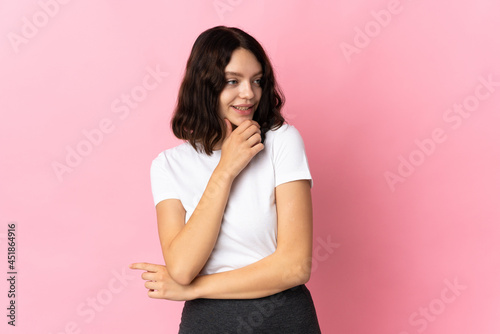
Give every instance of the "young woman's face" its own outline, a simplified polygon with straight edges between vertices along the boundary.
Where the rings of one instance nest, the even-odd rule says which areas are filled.
[[[244,121],[248,119],[253,119],[254,113],[258,106],[262,93],[260,82],[262,75],[262,67],[254,55],[249,51],[242,48],[237,48],[232,54],[230,61],[225,69],[226,84],[220,95],[219,106],[219,115],[222,119],[227,118],[233,125],[233,129],[238,126]]]

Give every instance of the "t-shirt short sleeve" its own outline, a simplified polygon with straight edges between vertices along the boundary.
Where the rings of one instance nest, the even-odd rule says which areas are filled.
[[[168,162],[164,151],[158,157],[154,159],[151,165],[150,173],[151,183],[152,192],[155,206],[161,201],[167,199],[173,198],[174,199],[180,199],[178,194],[172,181],[172,176],[169,170],[168,166]]]
[[[275,172],[275,187],[284,183],[296,180],[306,179],[310,180],[311,189],[313,185],[313,182],[308,163],[303,140],[298,130],[293,125],[284,125],[276,133],[273,144]]]

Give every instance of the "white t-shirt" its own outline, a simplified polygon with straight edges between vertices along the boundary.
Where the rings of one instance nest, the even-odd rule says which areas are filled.
[[[275,196],[275,186],[295,180],[309,179],[312,187],[313,183],[309,168],[302,136],[294,126],[284,123],[280,129],[266,131],[265,148],[257,154],[233,181],[228,200],[224,213],[219,235],[214,248],[200,275],[222,272],[240,268],[258,261],[274,252],[277,244],[277,218]],[[160,153],[153,161],[151,167],[151,182],[155,207],[162,200],[173,198],[180,200],[186,212],[186,224],[191,216],[203,194],[210,178],[220,160],[221,150],[213,151],[212,156],[197,152],[188,142],[184,143]]]

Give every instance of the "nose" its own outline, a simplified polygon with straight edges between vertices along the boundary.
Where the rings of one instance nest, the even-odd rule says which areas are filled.
[[[239,94],[241,98],[246,99],[252,99],[254,96],[253,88],[250,82],[246,81],[244,82],[242,82],[240,86],[240,90]]]

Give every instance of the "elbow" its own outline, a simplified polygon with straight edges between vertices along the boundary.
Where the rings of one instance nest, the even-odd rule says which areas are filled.
[[[305,284],[310,280],[311,274],[311,266],[309,265],[305,265],[307,266],[301,266],[296,275],[297,275],[298,286],[299,285]]]
[[[181,285],[186,286],[190,284],[192,282],[196,275],[194,275],[186,268],[182,266],[171,266],[169,267],[167,266],[168,271],[170,278],[178,284]]]
[[[193,271],[186,265],[186,261],[181,260],[183,259],[178,259],[172,256],[168,256],[168,255],[164,253],[164,258],[166,267],[169,275],[172,280],[176,283],[180,285],[186,286],[190,284],[194,279],[198,273],[193,273]]]
[[[290,287],[293,287],[299,285],[306,284],[310,279],[312,270],[311,269],[311,258],[298,261],[296,261],[290,265],[283,275],[283,278]]]

